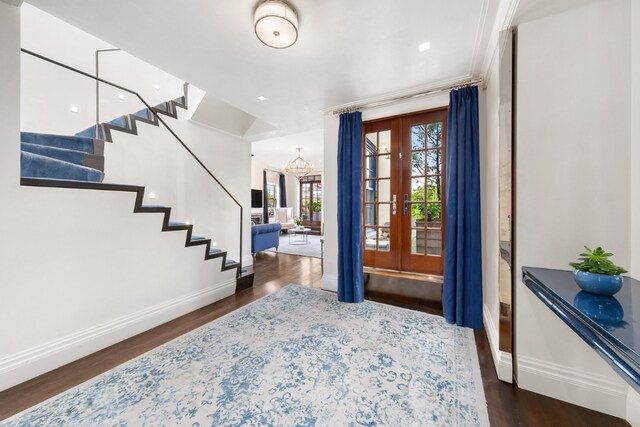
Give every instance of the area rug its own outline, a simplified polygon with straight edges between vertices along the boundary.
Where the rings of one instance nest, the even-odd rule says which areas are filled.
[[[277,251],[273,248],[266,250],[268,252],[275,252],[293,255],[321,258],[321,245],[320,240],[321,236],[310,235],[305,237],[307,237],[310,244],[296,244],[293,242],[302,240],[304,236],[291,236],[291,244],[289,235],[280,235],[280,244]]]
[[[339,303],[333,293],[292,285],[191,332],[1,423],[7,426],[157,426],[161,425],[218,426],[487,426],[488,418],[472,330],[449,325],[440,317],[371,302],[360,304]]]

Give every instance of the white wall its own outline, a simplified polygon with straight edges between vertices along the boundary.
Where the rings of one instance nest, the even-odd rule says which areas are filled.
[[[632,1],[631,27],[632,35],[632,86],[631,99],[632,103],[631,112],[631,154],[630,158],[631,164],[631,201],[631,249],[630,272],[632,277],[640,280],[640,223],[638,219],[640,215],[640,91],[640,1]],[[627,398],[627,414],[626,419],[634,426],[640,426],[640,395],[629,386]]]
[[[632,101],[631,116],[632,120],[631,139],[631,154],[630,158],[631,164],[631,219],[632,243],[630,270],[633,277],[640,279],[640,222],[636,219],[640,218],[640,102],[640,2],[636,1],[632,1],[632,73]]]
[[[630,85],[631,81],[630,44],[630,1],[610,1],[597,3],[524,24],[519,27],[518,57],[517,188],[517,272],[524,266],[570,269],[568,263],[576,258],[583,245],[599,245],[616,254],[614,261],[623,266],[630,266],[630,164]],[[621,417],[625,416],[626,383],[588,346],[518,280],[516,292],[518,383],[520,387]]]
[[[21,128],[26,131],[65,134],[74,134],[95,124],[95,111],[96,105],[95,80],[22,53],[22,97]],[[26,3],[22,7],[21,47],[90,74],[95,76],[95,51],[99,49],[110,49],[115,47]],[[183,81],[123,51],[100,53],[100,78],[137,92],[152,106],[183,95]],[[100,84],[100,121],[108,121],[125,114],[138,111],[144,108],[144,104],[135,96],[106,84]],[[71,105],[78,107],[77,114],[70,111]]]
[[[337,202],[337,169],[338,147],[339,116],[329,114],[325,115],[324,124],[324,162],[323,191],[324,197],[323,202],[324,238],[324,272],[321,287],[326,290],[337,291],[338,261],[338,230],[337,217],[338,213]],[[436,108],[448,105],[448,94],[439,94],[434,96],[426,97],[415,100],[402,102],[374,109],[363,111],[363,121]]]
[[[499,91],[500,82],[498,55],[496,55],[487,77],[487,85],[486,90],[480,92],[479,109],[480,114],[481,194],[482,229],[483,282],[483,317],[485,329],[488,337],[496,370],[500,379],[511,382],[511,368],[508,354],[503,354],[499,349],[499,275],[498,271],[499,261]]]
[[[221,259],[205,261],[203,247],[184,248],[185,232],[161,232],[162,214],[133,214],[134,193],[19,187],[20,73],[20,9],[0,3],[0,62],[0,100],[0,191],[5,209],[0,210],[0,282],[3,288],[0,303],[0,391],[231,294],[235,288],[235,271],[221,272]],[[207,129],[196,129],[195,125],[184,123],[179,126],[184,135],[203,137],[192,142],[192,148],[245,205],[249,207],[250,155],[248,144]],[[245,210],[245,240],[248,244],[249,209]],[[118,135],[113,147],[125,141]]]
[[[171,220],[188,221],[194,225],[194,234],[211,238],[217,247],[228,251],[228,257],[239,260],[239,208],[223,190],[179,143],[165,127],[138,123],[138,136],[120,132],[113,132],[113,143],[105,145],[105,182],[140,185],[147,188],[145,204],[158,204],[172,207]],[[248,228],[250,215],[249,192],[250,178],[248,173],[238,173],[244,168],[249,169],[250,144],[239,139],[185,119],[189,112],[179,109],[179,120],[164,118],[167,123],[194,152],[229,191],[245,205],[244,224]],[[250,236],[245,232],[243,243],[244,260],[250,260]],[[150,193],[155,195],[155,199],[150,199]],[[238,169],[234,169],[230,165],[236,165]]]
[[[253,156],[251,163],[251,188],[256,189],[263,190],[263,171],[266,169],[280,173],[284,173],[283,169],[269,165],[257,156]],[[295,176],[285,173],[285,181],[287,201],[287,207],[292,207],[294,217],[299,216],[300,197],[299,196],[299,181]],[[262,208],[253,208],[251,212],[255,214],[263,212]]]

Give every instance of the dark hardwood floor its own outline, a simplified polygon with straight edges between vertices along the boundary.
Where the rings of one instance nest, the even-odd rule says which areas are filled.
[[[255,275],[254,287],[207,306],[40,376],[0,393],[0,421],[10,416],[94,377],[166,342],[292,283],[319,288],[322,274],[320,259],[273,253],[260,253],[255,261],[254,268]],[[504,383],[497,379],[485,331],[479,329],[475,334],[491,426],[630,426],[626,421],[520,389],[516,386]],[[392,288],[382,292],[378,289],[366,298],[435,314],[441,311],[434,301],[405,300],[394,302]]]

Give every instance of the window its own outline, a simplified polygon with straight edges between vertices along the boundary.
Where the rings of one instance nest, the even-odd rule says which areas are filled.
[[[303,225],[312,226],[320,226],[322,219],[322,190],[321,175],[310,175],[300,178],[300,215],[303,221]]]
[[[271,223],[275,218],[275,209],[278,205],[278,201],[277,186],[272,183],[267,183],[267,201],[268,215]]]
[[[280,202],[279,173],[267,170],[266,173],[267,183],[266,187],[267,207],[269,222],[275,222],[276,207],[280,207]]]

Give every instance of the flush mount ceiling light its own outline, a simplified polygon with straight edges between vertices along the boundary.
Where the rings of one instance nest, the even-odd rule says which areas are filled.
[[[254,14],[255,32],[257,37],[266,45],[273,48],[280,49],[288,48],[296,42],[298,37],[298,21],[297,14],[294,9],[285,3],[279,0],[266,0],[259,4],[256,9]]]
[[[297,148],[298,153],[298,157],[292,161],[286,164],[284,168],[285,172],[295,175],[299,179],[305,176],[314,170],[314,165],[302,159],[300,155],[301,148]]]

